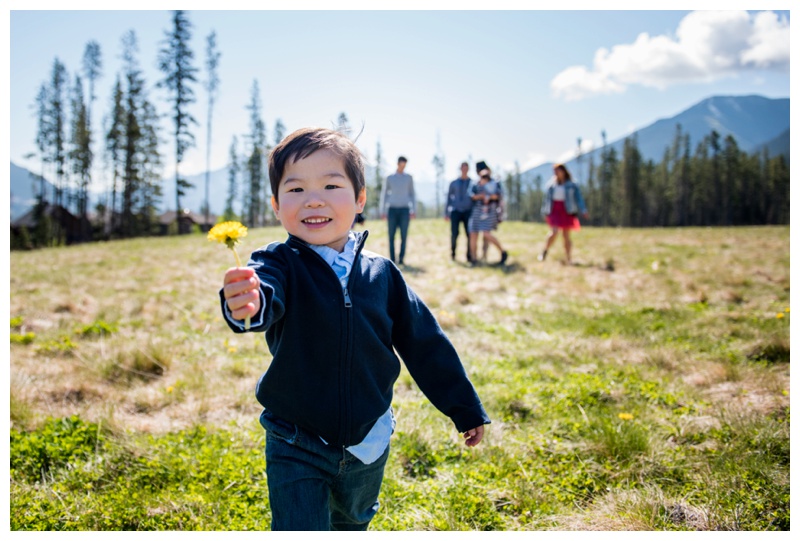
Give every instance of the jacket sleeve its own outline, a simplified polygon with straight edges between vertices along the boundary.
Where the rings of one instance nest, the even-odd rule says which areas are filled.
[[[397,271],[393,278],[393,344],[419,388],[437,409],[452,420],[460,433],[491,422],[453,346],[426,305],[407,285]]]
[[[259,295],[261,302],[261,310],[251,321],[249,332],[265,332],[272,324],[283,316],[285,305],[285,275],[284,266],[274,252],[279,243],[274,243],[264,248],[253,252],[247,265],[254,268],[260,281]],[[227,306],[222,288],[219,292],[223,317],[228,325],[234,333],[242,333],[247,332],[242,321],[233,319]]]

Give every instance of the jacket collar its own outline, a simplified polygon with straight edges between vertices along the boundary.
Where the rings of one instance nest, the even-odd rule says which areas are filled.
[[[355,251],[357,257],[364,245],[370,231],[365,230],[364,232],[353,231],[355,238]],[[310,249],[310,244],[296,236],[289,234],[286,243],[288,245],[299,245]]]

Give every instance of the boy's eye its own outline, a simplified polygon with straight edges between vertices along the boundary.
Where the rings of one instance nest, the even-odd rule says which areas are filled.
[[[298,193],[299,193],[303,191],[303,189],[299,187],[295,187],[288,190],[288,193],[293,193],[291,192]]]
[[[328,190],[340,188],[341,186],[329,184],[324,188]]]

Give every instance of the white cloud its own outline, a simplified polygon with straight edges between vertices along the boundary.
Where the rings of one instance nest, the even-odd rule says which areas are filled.
[[[679,24],[675,36],[640,34],[633,43],[615,45],[609,50],[603,47],[595,52],[592,69],[585,66],[571,66],[558,73],[551,82],[551,89],[554,95],[567,101],[579,100],[591,95],[621,93],[630,85],[640,85],[662,89],[677,83],[713,80],[747,70],[758,69],[789,69],[789,21],[773,12],[762,12],[751,14],[745,11],[696,11],[687,15]]]

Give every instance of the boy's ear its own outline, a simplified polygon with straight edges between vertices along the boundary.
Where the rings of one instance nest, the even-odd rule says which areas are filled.
[[[275,214],[279,217],[279,204],[277,200],[273,194],[271,197],[271,205]]]
[[[367,199],[366,187],[361,190],[356,200],[358,210],[358,214],[359,213],[363,212]]]

